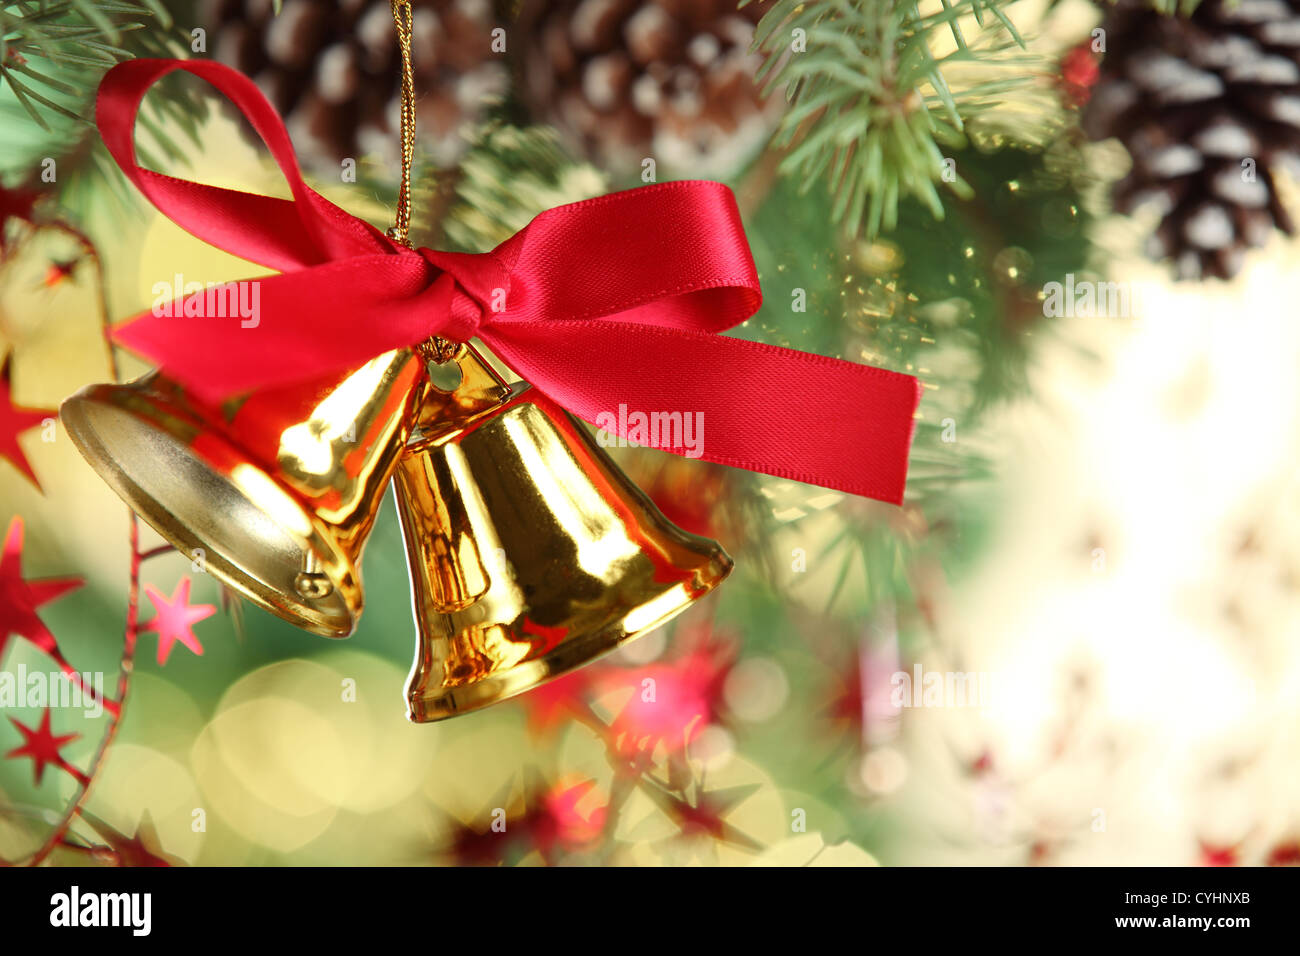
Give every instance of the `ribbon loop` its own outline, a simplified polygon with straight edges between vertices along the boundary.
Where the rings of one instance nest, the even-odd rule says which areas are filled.
[[[391,349],[416,346],[434,335],[463,343],[476,335],[519,375],[586,420],[628,434],[628,414],[694,416],[708,438],[690,451],[672,444],[664,450],[896,502],[902,499],[919,385],[913,376],[719,335],[754,313],[762,303],[758,279],[733,194],[719,182],[681,181],[643,187],[547,210],[491,252],[476,254],[406,249],[312,191],[303,180],[284,125],[252,81],[226,66],[209,62],[143,59],[120,63],[105,75],[97,99],[97,122],[110,152],[134,184],[169,218],[208,243],[283,272],[261,282],[261,313],[251,325],[239,317],[180,320],[145,313],[114,330],[116,341],[150,358],[199,397],[214,403],[238,393],[344,373]],[[292,201],[197,184],[139,168],[132,139],[136,115],[149,86],[175,69],[194,73],[224,93],[258,131],[289,183]]]
[[[279,271],[314,265],[332,259],[392,250],[393,246],[377,229],[354,217],[311,190],[303,180],[288,134],[272,106],[248,77],[219,63],[142,58],[124,62],[111,69],[101,84],[96,101],[96,121],[111,156],[136,187],[165,215],[202,240]],[[156,81],[177,70],[201,77],[226,96],[246,117],[270,151],[290,187],[293,202],[190,182],[143,169],[138,165],[134,141],[135,121],[145,93]]]

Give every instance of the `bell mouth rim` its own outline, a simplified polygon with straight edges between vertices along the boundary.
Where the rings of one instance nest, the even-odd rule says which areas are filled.
[[[563,643],[540,657],[522,662],[485,678],[457,687],[441,687],[434,696],[409,693],[409,683],[419,668],[418,656],[408,681],[407,717],[413,724],[432,723],[479,710],[526,693],[600,659],[608,654],[664,625],[716,589],[734,570],[734,561],[719,543],[711,542],[714,547],[707,564],[697,572],[698,577],[688,589],[686,582],[679,582],[662,594],[681,593],[681,600],[662,614],[629,630],[624,627],[631,612],[615,619],[576,642]]]
[[[253,504],[245,488],[222,472],[208,457],[193,449],[164,422],[113,400],[126,385],[94,384],[83,388],[60,403],[59,417],[76,448],[98,475],[136,515],[188,559],[195,560],[195,550],[205,547],[195,536],[184,532],[184,524],[118,462],[91,420],[91,409],[127,416],[142,426],[151,428],[190,456],[229,489]],[[320,563],[320,570],[330,577],[342,613],[327,616],[322,610],[304,614],[296,608],[310,609],[305,602],[292,606],[280,606],[269,596],[282,593],[267,583],[257,588],[252,575],[236,570],[235,563],[226,561],[220,550],[209,546],[204,553],[204,570],[257,606],[296,627],[327,638],[344,639],[355,631],[364,603],[359,568],[348,553],[332,544],[328,526],[301,503],[285,495],[312,532],[307,538],[278,522],[277,529],[303,552],[314,556]],[[256,482],[273,485],[276,479],[260,466],[249,461],[245,466]],[[208,434],[208,440],[222,451],[239,454],[239,449],[216,432]],[[346,627],[329,623],[346,617]],[[188,416],[180,416],[190,425]]]

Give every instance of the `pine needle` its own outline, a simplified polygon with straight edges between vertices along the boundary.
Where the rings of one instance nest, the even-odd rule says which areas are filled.
[[[105,71],[120,62],[140,56],[184,56],[188,49],[188,33],[179,29],[164,0],[48,0],[44,2],[0,1],[0,36],[5,54],[0,66],[0,140],[5,144],[3,174],[24,179],[46,157],[59,161],[59,192],[81,171],[98,178],[104,168],[92,121],[95,92]],[[197,120],[207,113],[206,105],[192,90],[165,83],[145,100],[143,113],[155,151],[176,159],[185,156],[176,140],[176,130],[191,141],[197,141]]]
[[[1008,52],[1025,44],[1003,10],[1016,0],[941,0],[941,9],[922,16],[917,3],[882,0],[778,0],[757,24],[755,46],[766,57],[759,72],[767,95],[783,87],[789,105],[772,143],[779,148],[790,148],[779,169],[805,183],[826,176],[835,193],[831,214],[849,233],[872,236],[896,223],[898,202],[907,195],[917,198],[939,218],[944,207],[936,187],[941,183],[959,194],[969,190],[965,183],[944,182],[943,145],[961,144],[966,118],[1022,83],[1026,79],[989,81],[955,90],[944,73],[951,66],[964,63],[1001,67],[1016,65]],[[956,51],[938,58],[931,50],[934,30],[950,32]],[[972,18],[978,29],[973,33],[968,28]]]

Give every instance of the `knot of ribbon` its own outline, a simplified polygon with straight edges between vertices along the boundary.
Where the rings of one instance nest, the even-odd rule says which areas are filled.
[[[352,370],[380,354],[438,337],[461,343],[476,336],[520,376],[589,423],[623,432],[632,413],[700,415],[708,434],[696,452],[703,459],[897,503],[902,500],[920,383],[910,375],[720,335],[752,315],[762,303],[758,278],[733,195],[725,185],[698,180],[655,184],[549,209],[489,253],[471,254],[407,248],[325,199],[305,184],[281,118],[249,78],[219,63],[137,58],[109,70],[97,92],[96,121],[109,152],[135,186],[168,218],[207,243],[280,273],[260,278],[257,322],[234,316],[190,320],[145,313],[114,328],[115,341],[156,363],[171,377],[206,402]],[[135,159],[134,124],[142,99],[153,82],[178,69],[207,80],[241,111],[266,144],[290,186],[291,200],[194,183],[141,168]]]

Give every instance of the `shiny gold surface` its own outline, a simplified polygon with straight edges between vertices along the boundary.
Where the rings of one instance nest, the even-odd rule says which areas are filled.
[[[127,385],[94,385],[65,400],[60,415],[78,449],[111,487],[169,542],[247,598],[297,626],[325,636],[345,637],[354,629],[363,605],[360,558],[382,497],[429,385],[422,360],[409,348],[383,354],[342,379],[260,392],[216,410],[199,403],[155,372]]]
[[[626,477],[569,413],[524,383],[507,389],[471,350],[460,361],[467,398],[433,392],[420,415],[420,429],[398,464],[394,479],[413,586],[419,645],[407,688],[408,714],[417,723],[442,719],[510,697],[583,664],[666,621],[716,586],[731,571],[731,560],[717,543],[686,533],[671,524]]]

